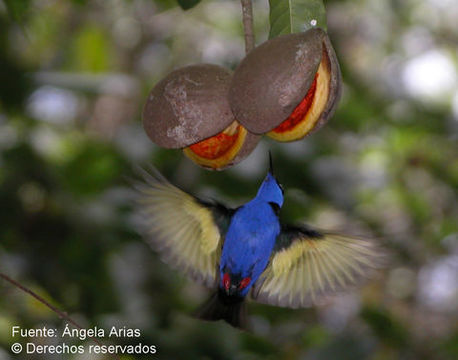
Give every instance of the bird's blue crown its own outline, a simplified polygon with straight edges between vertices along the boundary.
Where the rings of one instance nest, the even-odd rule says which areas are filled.
[[[280,208],[283,204],[283,200],[284,198],[283,194],[283,190],[281,186],[276,179],[270,170],[260,187],[257,194],[256,198],[263,201],[268,202],[275,202]]]

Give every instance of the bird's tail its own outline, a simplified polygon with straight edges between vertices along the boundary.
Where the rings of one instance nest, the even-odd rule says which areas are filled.
[[[196,312],[194,316],[200,319],[210,321],[224,320],[232,326],[237,328],[246,329],[246,305],[243,297],[233,296],[229,296],[221,290],[217,290]]]

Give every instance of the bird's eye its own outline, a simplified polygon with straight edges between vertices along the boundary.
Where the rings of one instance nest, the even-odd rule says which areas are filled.
[[[251,280],[251,278],[249,277],[245,277],[247,278],[242,279],[239,285],[239,290],[242,290],[248,286]]]
[[[284,196],[284,189],[282,185],[277,181],[277,184],[281,191]]]
[[[276,214],[278,217],[280,212],[280,207],[277,203],[273,202],[269,202],[269,204],[271,207],[275,215]]]

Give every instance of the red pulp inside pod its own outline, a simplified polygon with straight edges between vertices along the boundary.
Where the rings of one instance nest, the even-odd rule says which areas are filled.
[[[282,133],[289,130],[293,128],[304,119],[312,105],[314,98],[317,85],[318,74],[317,72],[311,86],[303,100],[298,104],[289,117],[278,126],[271,131],[278,133]]]

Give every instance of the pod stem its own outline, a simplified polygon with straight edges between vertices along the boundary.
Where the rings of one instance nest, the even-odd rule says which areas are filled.
[[[253,26],[253,19],[252,0],[241,0],[242,10],[242,14],[245,42],[245,50],[247,54],[254,49],[255,45],[255,40]]]
[[[65,320],[77,328],[81,330],[84,328],[75,321],[64,312],[52,305],[42,297],[37,294],[28,288],[24,286],[4,273],[0,272],[0,277],[14,286],[33,297],[38,301],[58,315],[60,318]],[[93,341],[100,346],[102,345],[95,337],[88,337]],[[120,359],[115,353],[112,356],[113,359],[120,360]]]

